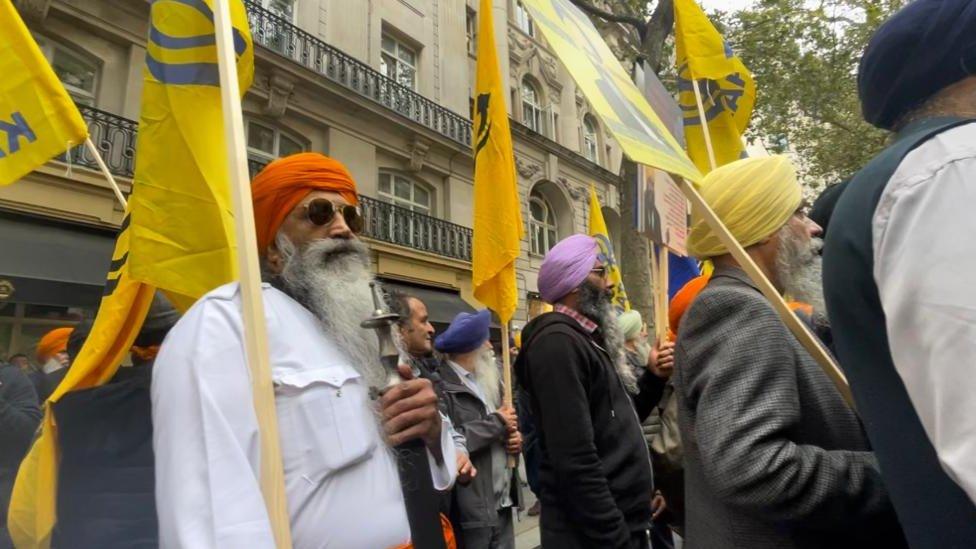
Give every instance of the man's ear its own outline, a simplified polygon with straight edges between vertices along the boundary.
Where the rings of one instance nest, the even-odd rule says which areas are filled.
[[[283,263],[283,257],[275,242],[272,242],[269,246],[265,254],[265,261],[267,265],[276,275],[282,271]]]

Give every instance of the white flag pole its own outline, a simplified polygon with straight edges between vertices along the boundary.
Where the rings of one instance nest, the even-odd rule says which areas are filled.
[[[213,0],[214,16],[225,135],[229,166],[229,178],[233,203],[240,282],[245,351],[251,375],[253,399],[260,435],[260,483],[277,549],[288,549],[292,546],[277,421],[258,259],[258,252],[248,169],[246,158],[246,146],[233,37],[229,0]]]
[[[85,145],[94,158],[101,171],[109,183],[117,199],[121,204],[123,211],[127,209],[127,202],[120,188],[91,139],[86,136]],[[67,154],[70,154],[70,149]]]

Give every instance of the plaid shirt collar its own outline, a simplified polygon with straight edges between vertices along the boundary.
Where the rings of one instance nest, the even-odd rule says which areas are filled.
[[[591,334],[597,330],[598,326],[597,324],[577,311],[561,304],[556,304],[553,308],[554,311],[568,316],[576,320],[585,331]]]

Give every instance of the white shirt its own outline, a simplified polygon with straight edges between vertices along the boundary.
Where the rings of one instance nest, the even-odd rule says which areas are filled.
[[[161,548],[274,548],[273,538],[259,484],[259,440],[248,369],[243,355],[240,301],[236,282],[212,291],[195,304],[170,332],[155,363],[151,390],[156,466],[156,498]],[[329,339],[312,313],[283,293],[265,284],[263,289],[281,449],[292,538],[295,548],[379,549],[409,541],[409,531],[395,459],[384,442],[367,386],[345,355]],[[441,430],[442,466],[429,455],[435,488],[449,489],[456,475],[454,446],[446,424]]]
[[[906,155],[882,194],[873,218],[874,277],[879,290],[894,365],[945,471],[976,501],[976,289],[973,285],[976,267],[976,123],[968,123],[939,134]]]

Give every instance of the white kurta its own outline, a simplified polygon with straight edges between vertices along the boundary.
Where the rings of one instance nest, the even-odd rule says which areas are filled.
[[[942,132],[905,156],[883,192],[873,218],[874,275],[886,319],[886,326],[894,365],[946,472],[976,501],[976,329],[976,292],[973,288],[976,261],[976,123],[970,123]]]
[[[151,390],[156,468],[156,498],[161,548],[274,548],[272,535],[259,484],[259,441],[248,370],[243,353],[239,294],[236,282],[214,290],[196,303],[170,332],[155,363]],[[395,461],[384,442],[367,386],[345,355],[328,338],[311,312],[283,293],[265,284],[263,290],[292,538],[295,548],[380,549],[409,541],[409,530]],[[440,467],[430,455],[435,487],[449,489],[455,479],[455,449],[446,424],[440,437],[444,461]]]

